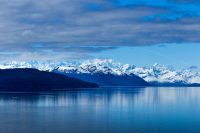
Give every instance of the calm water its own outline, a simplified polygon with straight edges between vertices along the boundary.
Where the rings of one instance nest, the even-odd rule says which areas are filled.
[[[32,93],[0,93],[0,133],[113,133],[188,133],[200,133],[200,88],[100,88],[98,89],[82,89],[70,91],[56,92]]]

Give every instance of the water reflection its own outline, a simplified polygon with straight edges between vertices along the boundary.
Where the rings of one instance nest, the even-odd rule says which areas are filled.
[[[93,132],[102,133],[112,132],[119,133],[123,132],[130,133],[134,132],[145,133],[157,133],[196,132],[200,132],[200,88],[100,88],[98,89],[80,89],[64,91],[60,91],[36,93],[0,93],[0,132],[12,133],[17,132],[35,132],[40,133],[47,132],[51,133],[56,132],[71,132],[75,133],[84,132]]]
[[[20,105],[21,106],[78,106],[76,105],[82,106],[91,104],[97,106],[105,105],[107,104],[111,104],[120,106],[124,106],[128,104],[134,100],[139,93],[143,93],[144,89],[145,88],[125,88],[127,89],[119,88],[101,88],[97,89],[81,89],[62,91],[43,92],[37,93],[0,93],[0,106]]]
[[[69,106],[76,105],[82,106],[91,104],[97,106],[111,105],[116,106],[129,106],[132,104],[145,104],[149,105],[149,104],[153,105],[166,104],[168,103],[173,104],[177,104],[177,102],[183,102],[186,104],[199,103],[200,99],[200,88],[101,88],[97,89],[80,89],[64,91],[59,91],[31,93],[0,93],[0,106],[20,105],[21,106]]]

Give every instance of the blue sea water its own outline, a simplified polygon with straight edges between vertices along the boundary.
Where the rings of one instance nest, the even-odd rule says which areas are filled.
[[[162,87],[158,88],[130,88],[111,87],[109,88],[87,89],[77,89],[65,91],[44,92],[32,93],[0,93],[0,133],[200,133],[200,88],[166,88]]]

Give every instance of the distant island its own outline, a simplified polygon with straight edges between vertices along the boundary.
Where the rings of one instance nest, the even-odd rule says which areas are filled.
[[[4,70],[0,69],[0,91],[45,91],[57,89],[77,88],[95,88],[99,86],[97,84],[88,82],[73,78],[65,76],[60,74],[49,72],[44,71],[40,71],[36,69],[28,68],[22,69],[19,68],[15,69],[6,69]]]

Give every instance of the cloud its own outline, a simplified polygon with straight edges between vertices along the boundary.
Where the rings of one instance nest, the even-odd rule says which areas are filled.
[[[140,5],[121,6],[112,0],[95,0],[91,1],[85,0],[56,0],[52,1],[46,0],[39,1],[25,0],[8,0],[10,1],[0,0],[0,52],[20,53],[19,57],[23,58],[32,56],[39,57],[43,55],[50,58],[62,59],[65,57],[69,59],[72,57],[70,55],[65,53],[82,53],[82,55],[70,54],[80,59],[81,57],[79,56],[90,57],[92,53],[111,49],[123,46],[137,46],[156,45],[164,43],[186,43],[193,42],[200,43],[200,29],[199,20],[196,16],[192,17],[181,15],[180,18],[168,21],[163,20],[163,14],[167,17],[173,14],[177,14],[177,11],[173,11],[172,9],[158,6]]]
[[[96,53],[109,50],[115,49],[118,47],[110,46],[79,46],[59,44],[55,43],[57,44],[51,43],[53,44],[47,43],[48,44],[35,43],[30,46],[32,49],[32,51],[43,51],[60,52],[65,52],[67,51],[69,53],[75,53],[79,52],[84,53]]]
[[[200,1],[198,0],[168,0],[172,2],[183,3],[192,3],[193,4],[200,3]]]
[[[189,69],[194,70],[198,69],[198,66],[190,66]]]

